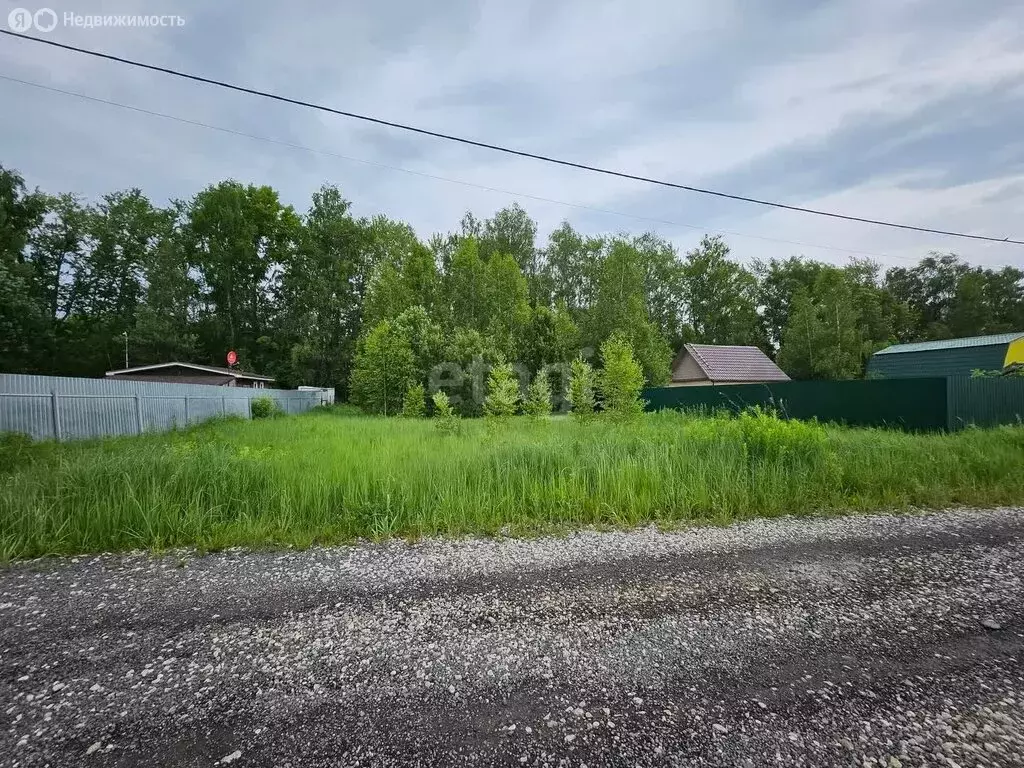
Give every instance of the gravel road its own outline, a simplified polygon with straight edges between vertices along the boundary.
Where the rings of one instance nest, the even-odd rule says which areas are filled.
[[[26,562],[0,569],[0,766],[383,766],[396,765],[721,766],[1024,766],[1024,509],[929,514],[764,521],[666,534],[650,529],[528,540],[429,541],[270,553],[228,552],[205,556],[137,554]]]

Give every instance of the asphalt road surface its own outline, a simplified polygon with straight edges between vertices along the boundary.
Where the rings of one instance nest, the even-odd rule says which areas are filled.
[[[0,570],[0,766],[376,766],[396,765],[724,766],[1024,766],[1024,509],[910,515],[766,521],[664,534],[653,529],[528,540],[431,541],[290,552],[152,556],[139,554],[19,563]]]

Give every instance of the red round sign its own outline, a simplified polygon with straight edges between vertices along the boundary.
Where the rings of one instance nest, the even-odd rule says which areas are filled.
[[[236,351],[232,350],[227,353],[227,362],[229,366],[234,365],[237,361],[237,356]]]

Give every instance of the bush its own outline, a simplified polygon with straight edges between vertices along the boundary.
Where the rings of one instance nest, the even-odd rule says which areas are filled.
[[[824,459],[827,449],[827,433],[824,427],[814,421],[789,420],[780,418],[777,414],[755,407],[746,410],[739,415],[737,420],[747,456],[750,461],[769,463],[773,462],[804,461],[814,463]]]
[[[644,382],[643,370],[635,358],[630,344],[624,335],[616,331],[604,343],[601,348],[602,368],[600,386],[604,409],[612,415],[621,418],[631,418],[643,412],[645,403],[639,398]]]
[[[488,379],[488,391],[484,404],[484,411],[486,416],[494,418],[503,418],[515,415],[521,396],[518,382],[511,364],[507,363],[502,363],[492,366]]]
[[[270,396],[263,396],[250,400],[250,411],[252,419],[261,419],[274,417],[283,414],[275,401]]]
[[[426,412],[425,391],[422,384],[413,384],[407,389],[403,400],[403,405],[402,416],[408,418],[420,418],[424,417]]]
[[[594,375],[592,367],[580,357],[572,361],[570,369],[570,379],[567,399],[571,406],[571,413],[579,419],[587,419],[593,415],[595,404],[594,381]]]
[[[527,398],[524,404],[524,411],[532,417],[539,418],[550,415],[552,408],[551,397],[552,393],[546,368],[541,368],[528,388]]]
[[[434,407],[435,425],[442,433],[449,434],[455,434],[459,432],[461,427],[460,417],[456,414],[451,405],[448,396],[445,392],[439,390],[432,395],[432,400]]]

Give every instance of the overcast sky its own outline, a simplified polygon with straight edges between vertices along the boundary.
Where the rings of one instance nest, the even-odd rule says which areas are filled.
[[[617,0],[383,1],[353,3],[181,0],[177,2],[48,2],[62,23],[40,36],[430,129],[678,182],[863,216],[1024,239],[1024,4],[1017,0]],[[311,153],[0,80],[0,164],[20,170],[30,185],[91,198],[136,185],[157,201],[190,196],[209,183],[228,178],[270,185],[301,212],[322,183],[337,184],[363,216],[379,212],[411,223],[421,235],[453,230],[466,209],[482,218],[517,199],[538,222],[543,237],[564,218],[586,232],[657,232],[687,249],[706,232],[724,232],[738,259],[799,254],[843,264],[850,254],[819,245],[871,254],[889,266],[915,260],[931,250],[953,250],[976,264],[1024,266],[1024,246],[959,241],[778,211],[546,165],[238,94],[2,36],[0,40],[0,75],[311,148]],[[82,29],[62,25],[64,14],[174,14],[185,18],[183,27]],[[515,193],[662,221],[658,223],[507,194]],[[0,25],[17,6],[36,12],[41,4],[0,0]],[[382,166],[463,182],[451,183]]]

